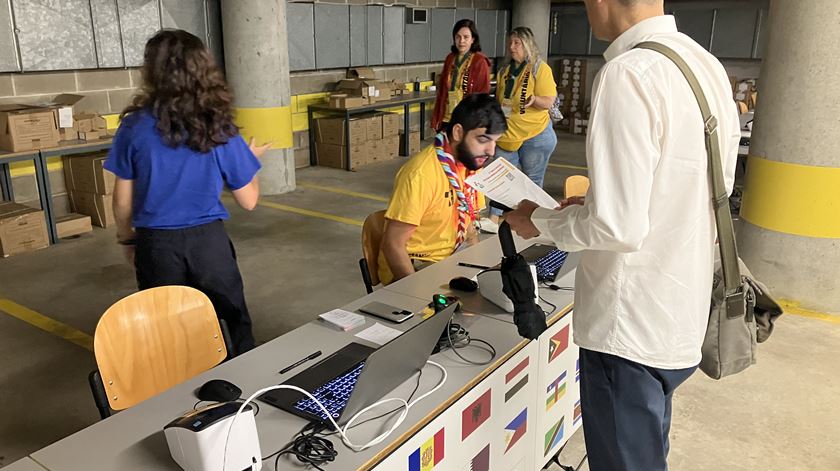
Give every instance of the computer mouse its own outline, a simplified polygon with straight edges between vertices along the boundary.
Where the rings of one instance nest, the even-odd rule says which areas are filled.
[[[214,379],[207,382],[199,388],[196,395],[201,401],[224,402],[234,401],[240,398],[242,392],[240,388],[225,380],[219,379]]]
[[[450,280],[449,285],[450,288],[453,289],[466,292],[475,292],[478,288],[478,284],[471,279],[464,277],[457,277]]]

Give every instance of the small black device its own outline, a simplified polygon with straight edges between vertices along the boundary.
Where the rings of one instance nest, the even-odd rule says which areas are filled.
[[[360,312],[374,316],[395,323],[401,323],[413,317],[414,313],[408,310],[401,309],[379,302],[372,302],[358,309]]]
[[[201,401],[220,402],[228,402],[238,400],[241,396],[242,390],[233,384],[225,380],[219,379],[213,379],[201,386],[196,395]]]
[[[448,286],[452,289],[467,292],[475,292],[478,288],[478,283],[471,279],[464,277],[456,277],[451,279]]]

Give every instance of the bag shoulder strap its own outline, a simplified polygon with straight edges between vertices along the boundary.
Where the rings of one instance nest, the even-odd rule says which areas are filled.
[[[636,44],[635,48],[652,50],[661,53],[673,62],[680,70],[687,80],[694,94],[700,108],[705,128],[705,145],[708,157],[712,194],[712,201],[714,209],[723,270],[723,278],[726,295],[736,293],[741,285],[741,279],[734,233],[734,229],[729,208],[729,199],[725,187],[723,176],[720,142],[718,130],[718,120],[711,112],[710,106],[697,78],[688,65],[676,51],[661,43],[652,40]]]

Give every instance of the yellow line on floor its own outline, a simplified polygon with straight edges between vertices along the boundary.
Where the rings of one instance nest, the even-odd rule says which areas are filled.
[[[302,215],[324,219],[351,225],[359,226],[363,226],[363,221],[310,210],[294,207],[272,202],[264,201],[260,201],[258,205]]]
[[[27,323],[82,347],[91,351],[93,350],[93,337],[70,326],[50,318],[42,314],[25,307],[10,300],[0,298],[0,310]]]
[[[813,311],[806,309],[800,307],[798,303],[786,300],[779,300],[779,303],[784,311],[785,314],[790,314],[802,317],[810,318],[836,324],[840,324],[840,315],[835,315]]]
[[[380,196],[337,188],[307,183],[297,183],[297,186],[303,188],[312,189],[335,193],[382,202],[389,202],[388,198]]]
[[[548,167],[560,168],[576,170],[588,170],[588,167],[582,166],[569,165],[565,164],[560,164],[548,163]]]

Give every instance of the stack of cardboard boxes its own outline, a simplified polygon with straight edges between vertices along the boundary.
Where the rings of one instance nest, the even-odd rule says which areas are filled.
[[[350,108],[389,100],[404,93],[405,89],[404,83],[393,80],[385,80],[377,79],[374,71],[367,67],[349,68],[345,79],[341,80],[336,84],[335,91],[330,97],[330,106],[336,108]]]
[[[102,227],[110,227],[115,221],[112,206],[112,193],[114,186],[115,178],[114,174],[102,168],[107,157],[107,153],[97,152],[64,157],[64,166],[66,186],[70,197],[71,206],[74,212],[90,216],[92,224]]]
[[[561,110],[564,118],[560,123],[560,127],[574,132],[575,118],[578,118],[579,123],[589,118],[584,108],[586,96],[585,92],[587,63],[585,59],[563,58],[560,62],[559,70],[558,95],[561,101]]]
[[[12,202],[0,202],[0,253],[3,257],[36,250],[47,247],[50,243],[43,211]]]
[[[0,106],[0,150],[15,152],[35,150],[59,146],[60,141],[101,139],[107,136],[106,120],[97,114],[87,113],[74,114],[73,107],[83,96],[68,94],[60,94],[49,103],[36,105],[14,104]]]
[[[410,131],[408,135],[409,143],[408,141],[409,147],[408,156],[412,156],[420,151],[421,140],[420,139],[420,131]],[[401,156],[404,148],[405,134],[401,128],[399,131],[399,151]]]
[[[734,77],[730,77],[733,89],[733,97],[738,105],[739,111],[741,113],[745,113],[749,111],[753,111],[757,103],[757,83],[756,79],[743,79],[739,81]]]
[[[316,120],[316,150],[319,165],[352,170],[369,163],[393,159],[398,153],[399,139],[398,135],[400,119],[399,115],[392,113],[376,113],[352,118],[349,122],[350,162],[348,169],[347,164],[347,148],[345,144],[345,122],[343,118],[323,118]]]

